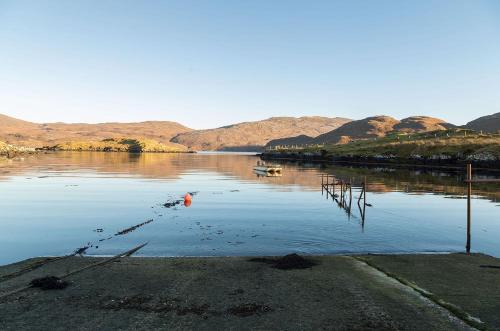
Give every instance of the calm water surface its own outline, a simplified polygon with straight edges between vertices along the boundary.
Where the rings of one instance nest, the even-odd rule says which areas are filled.
[[[30,257],[68,254],[89,243],[88,255],[113,255],[144,242],[150,242],[138,255],[157,256],[266,255],[278,255],[293,252],[312,254],[377,252],[438,252],[463,251],[465,246],[466,204],[462,173],[458,172],[380,168],[368,168],[298,164],[284,164],[283,177],[260,177],[251,170],[259,158],[251,155],[219,154],[153,154],[131,155],[123,153],[76,153],[65,152],[30,157],[14,160],[0,160],[0,264],[6,264]],[[498,185],[484,184],[475,187],[473,206],[472,249],[500,257],[500,189]],[[355,204],[350,215],[321,193],[321,173],[334,174],[338,177],[360,179],[366,175],[369,182],[367,200],[373,206],[367,208],[364,222]],[[177,199],[187,192],[197,192],[190,207],[180,205],[166,209],[163,204]],[[154,221],[123,235],[114,235],[120,231],[150,219]],[[498,174],[477,173],[478,176],[495,178]],[[353,195],[359,195],[357,187]]]

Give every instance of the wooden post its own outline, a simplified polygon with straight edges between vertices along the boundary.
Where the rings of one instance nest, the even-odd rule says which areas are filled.
[[[349,184],[349,213],[351,212],[352,198],[352,180]]]
[[[363,188],[364,193],[363,197],[364,201],[364,205],[366,205],[366,197],[367,187],[366,180],[366,176],[364,177]]]
[[[472,168],[471,164],[467,164],[467,236],[466,249],[466,253],[469,254],[470,253],[471,243],[471,206],[472,184]]]
[[[321,192],[323,196],[324,190],[324,174],[322,174],[321,177]]]
[[[364,185],[362,185],[360,195],[358,199],[358,205],[360,205],[360,202],[364,194]]]
[[[350,180],[348,184],[349,188],[349,198],[348,211],[349,217],[351,213],[352,199],[352,183]]]
[[[329,178],[328,176],[330,175],[326,174],[326,187],[325,185],[326,193],[326,199],[328,199],[328,194],[329,196],[328,191],[329,193],[328,184]]]
[[[343,193],[344,187],[343,187],[344,185],[342,180],[340,181],[340,185],[339,202],[342,203],[343,201]]]

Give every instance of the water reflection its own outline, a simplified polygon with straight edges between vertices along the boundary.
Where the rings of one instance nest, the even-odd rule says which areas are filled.
[[[147,154],[63,152],[45,154],[13,160],[0,159],[0,207],[2,211],[0,239],[0,264],[32,256],[68,254],[90,242],[99,244],[88,249],[87,254],[115,254],[143,242],[150,242],[140,254],[174,256],[189,255],[277,255],[295,252],[310,254],[376,252],[408,252],[463,251],[466,225],[464,172],[426,169],[397,169],[393,167],[362,167],[297,163],[282,163],[282,177],[259,176],[252,170],[259,157],[248,155],[203,154]],[[500,256],[500,249],[497,238],[500,234],[499,209],[496,203],[500,197],[499,184],[478,184],[474,186],[473,221],[474,250]],[[351,191],[334,200],[321,197],[321,174],[335,175],[337,179],[352,183]],[[144,223],[138,230],[119,236],[113,235],[123,230]],[[358,199],[366,176],[366,204]],[[186,192],[197,193],[191,204],[184,199]],[[499,174],[475,171],[475,176],[494,177]]]
[[[462,199],[466,195],[465,176],[465,169],[399,169],[388,167],[367,167],[339,165],[322,165],[307,163],[281,162],[283,174],[279,176],[257,173],[253,169],[259,157],[250,155],[206,154],[180,154],[146,153],[142,154],[79,152],[58,152],[12,160],[0,159],[0,180],[8,180],[10,176],[29,175],[41,171],[56,176],[69,176],[84,169],[94,172],[96,176],[138,176],[150,179],[176,180],[186,173],[201,171],[210,171],[248,181],[257,181],[279,186],[298,186],[307,190],[320,190],[321,174],[330,174],[342,179],[360,183],[365,176],[368,176],[367,190],[373,193],[379,193],[399,191],[417,195],[422,194],[441,194],[451,199]],[[495,203],[500,200],[500,184],[474,184],[475,197],[488,199]],[[475,178],[499,178],[500,173],[489,170],[475,170]]]

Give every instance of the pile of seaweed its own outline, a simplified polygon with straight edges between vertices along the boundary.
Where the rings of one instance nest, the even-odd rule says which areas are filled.
[[[248,261],[253,262],[259,262],[269,264],[274,268],[279,269],[285,270],[296,269],[305,269],[310,268],[318,264],[297,254],[293,253],[279,258],[253,258]]]
[[[47,276],[45,277],[44,277],[33,279],[30,283],[31,286],[43,289],[44,290],[63,289],[67,287],[69,283],[57,277],[53,276]]]

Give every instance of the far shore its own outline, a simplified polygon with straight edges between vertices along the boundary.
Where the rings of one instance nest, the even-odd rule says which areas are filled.
[[[34,149],[38,152],[91,152],[114,153],[124,153],[133,154],[152,153],[171,154],[175,154],[182,153],[180,154],[193,153],[197,153],[197,151],[188,150],[182,151],[184,150],[173,151],[175,150],[167,151],[155,151],[151,150],[141,151],[134,151],[116,150],[112,150],[90,149],[65,149],[47,148],[42,147]]]
[[[314,154],[287,152],[265,152],[259,155],[263,161],[280,161],[325,164],[339,164],[365,166],[380,166],[399,167],[432,168],[455,169],[464,169],[468,163],[474,164],[475,169],[486,169],[489,171],[500,171],[498,165],[498,161],[483,161],[455,159],[441,160],[424,159],[396,158],[359,157],[354,156],[352,157],[342,156],[336,157],[330,155],[326,157],[319,154]]]

